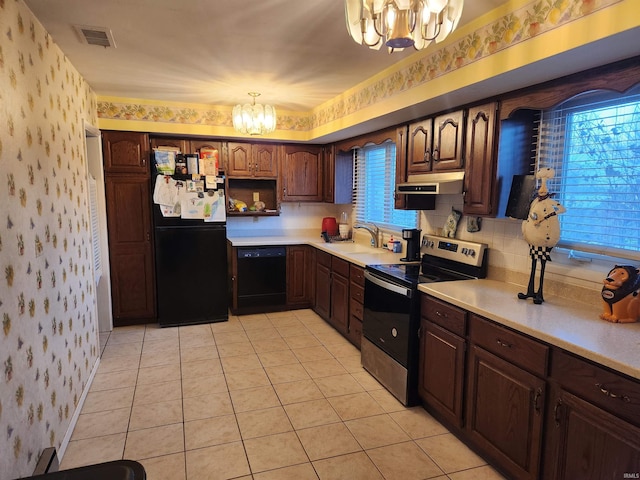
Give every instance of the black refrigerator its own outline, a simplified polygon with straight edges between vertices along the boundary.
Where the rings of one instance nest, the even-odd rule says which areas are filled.
[[[193,198],[207,198],[216,192],[222,203],[222,211],[216,216],[216,221],[206,221],[200,218],[185,218],[178,216],[167,216],[167,209],[156,202],[154,189],[154,229],[157,313],[159,325],[164,327],[217,322],[228,320],[228,301],[226,239],[226,223],[224,213],[224,185],[222,177],[218,177],[217,187],[211,184],[188,194]],[[185,190],[194,177],[181,175],[161,176],[162,181],[175,181]],[[182,215],[186,214],[183,201]],[[154,187],[157,179],[153,179]],[[204,185],[204,178],[200,184]]]

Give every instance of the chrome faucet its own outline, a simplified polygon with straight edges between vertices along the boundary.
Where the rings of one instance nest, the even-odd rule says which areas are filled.
[[[370,224],[371,226],[366,225],[362,224],[354,224],[353,227],[355,229],[359,229],[361,228],[366,230],[370,233],[371,237],[371,242],[374,248],[379,248],[379,229],[375,224]]]

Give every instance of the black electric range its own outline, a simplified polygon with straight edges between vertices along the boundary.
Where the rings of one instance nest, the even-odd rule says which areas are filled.
[[[388,280],[395,281],[407,287],[417,288],[417,284],[470,279],[486,277],[487,263],[487,244],[458,240],[430,235],[424,235],[422,241],[422,260],[418,262],[394,264],[368,265],[366,269]]]
[[[418,330],[420,323],[420,298],[417,285],[436,282],[477,279],[486,277],[487,248],[485,244],[463,241],[441,237],[424,235],[422,245],[422,261],[413,263],[367,266],[365,270],[365,283],[361,354],[363,366],[402,403],[408,406],[417,404],[418,350]]]

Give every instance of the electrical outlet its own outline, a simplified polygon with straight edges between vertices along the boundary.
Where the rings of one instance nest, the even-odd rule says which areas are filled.
[[[256,202],[260,200],[259,197],[259,192],[253,192],[253,201]]]

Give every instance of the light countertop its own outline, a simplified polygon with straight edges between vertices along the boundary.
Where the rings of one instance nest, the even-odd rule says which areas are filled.
[[[526,287],[492,280],[483,279],[460,282],[448,282],[425,284],[420,285],[418,290],[501,324],[606,366],[640,380],[640,323],[623,324],[611,323],[599,319],[600,309],[563,298],[545,295],[545,301],[540,305],[533,304],[532,299],[520,300],[517,296],[518,292],[526,292]]]
[[[355,243],[351,241],[342,241],[327,243],[318,234],[303,231],[295,232],[284,235],[248,235],[227,233],[227,238],[231,243],[233,247],[244,247],[290,245],[309,245],[362,267],[375,264],[394,264],[401,263],[400,259],[404,257],[406,253],[393,253],[386,249],[369,247],[360,243]]]

